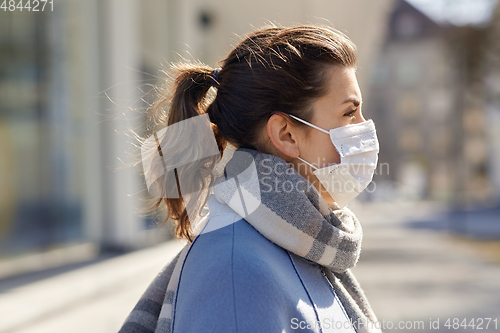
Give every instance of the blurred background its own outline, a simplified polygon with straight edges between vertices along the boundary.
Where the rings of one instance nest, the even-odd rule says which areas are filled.
[[[164,76],[160,71],[174,61],[198,59],[214,68],[244,35],[270,21],[279,25],[328,24],[347,34],[359,48],[358,78],[363,96],[365,117],[375,120],[381,147],[379,165],[373,182],[352,206],[365,226],[364,250],[355,272],[381,320],[424,320],[428,331],[430,318],[440,318],[443,331],[446,318],[500,317],[500,98],[500,7],[497,0],[275,0],[271,1],[187,0],[61,0],[47,3],[43,11],[33,12],[5,2],[0,7],[0,332],[67,332],[70,323],[82,323],[71,332],[115,332],[156,273],[174,256],[183,243],[172,240],[171,225],[155,226],[153,217],[141,212],[147,193],[140,164],[130,167],[138,158],[129,129],[140,129],[144,122],[141,97]],[[475,332],[472,326],[456,328],[459,332]]]

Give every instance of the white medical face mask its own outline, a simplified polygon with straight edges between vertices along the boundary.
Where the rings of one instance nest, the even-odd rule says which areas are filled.
[[[288,115],[312,127],[330,135],[331,141],[340,155],[341,159],[340,163],[321,168],[318,168],[299,157],[299,159],[310,166],[315,169],[314,174],[339,206],[341,208],[361,193],[368,185],[372,180],[373,176],[378,160],[379,144],[374,123],[371,119],[360,123],[348,125],[332,129],[328,131],[303,120],[290,114]]]

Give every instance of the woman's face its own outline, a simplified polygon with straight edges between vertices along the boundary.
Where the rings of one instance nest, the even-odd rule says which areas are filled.
[[[312,107],[313,115],[310,123],[327,130],[347,125],[365,121],[361,111],[362,101],[362,97],[355,74],[354,68],[335,66],[329,69],[328,91],[326,95],[316,100]],[[296,133],[299,157],[319,168],[340,163],[340,156],[332,142],[329,135],[321,131],[304,124],[301,130]],[[295,157],[289,160],[300,174],[311,182],[318,190],[327,203],[335,202],[313,173],[314,169],[309,166]],[[307,130],[303,127],[309,127]]]

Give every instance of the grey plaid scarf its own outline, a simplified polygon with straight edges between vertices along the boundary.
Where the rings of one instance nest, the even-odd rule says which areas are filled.
[[[357,281],[350,270],[357,263],[361,250],[362,228],[354,214],[346,207],[338,209],[333,205],[328,205],[313,186],[282,159],[273,155],[261,153],[251,149],[238,148],[224,169],[224,176],[217,179],[214,186],[214,194],[218,201],[229,206],[269,240],[287,250],[319,264],[326,278],[345,309],[357,332],[381,332],[371,324],[367,324],[367,320],[376,323],[377,319]],[[150,285],[124,323],[119,333],[141,332],[171,332],[171,327],[176,288],[184,258],[191,243],[188,243],[174,259],[164,268]],[[201,219],[200,226],[205,221]]]

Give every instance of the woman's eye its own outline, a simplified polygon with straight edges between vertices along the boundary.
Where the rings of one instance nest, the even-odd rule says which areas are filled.
[[[352,117],[357,110],[358,109],[354,109],[345,114],[345,116]]]

